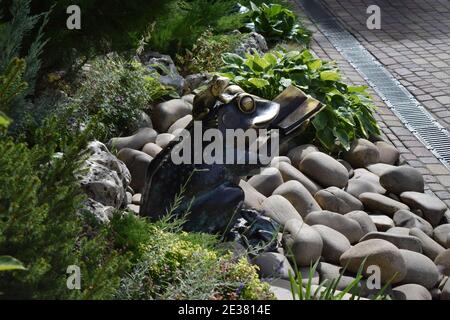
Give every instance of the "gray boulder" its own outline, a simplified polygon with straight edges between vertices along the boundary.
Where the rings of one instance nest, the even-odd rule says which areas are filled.
[[[127,204],[126,190],[131,180],[131,175],[125,164],[108,151],[105,145],[98,141],[93,141],[88,144],[87,148],[84,152],[87,158],[82,165],[80,172],[77,176],[82,188],[89,198],[105,206],[110,206],[114,208],[120,208]]]
[[[427,235],[432,236],[433,232],[433,228],[429,222],[418,216],[408,210],[400,210],[395,213],[393,219],[396,226],[399,227],[403,227],[411,229],[412,228],[417,228],[421,230],[427,234]]]
[[[416,284],[407,284],[399,286],[398,286],[392,289],[393,293],[393,299],[396,300],[432,300],[432,296],[430,292],[424,287],[420,285]]]
[[[438,198],[434,196],[428,194],[411,191],[400,193],[400,197],[403,203],[407,204],[411,209],[417,209],[421,211],[425,219],[429,222],[434,226],[437,226],[441,220],[447,208],[446,204]]]
[[[441,253],[445,251],[445,248],[443,247],[426,234],[421,230],[417,228],[411,228],[409,234],[418,238],[419,238],[422,243],[422,245],[423,253],[427,256],[432,260],[433,260]]]
[[[265,199],[262,203],[262,210],[265,216],[269,217],[278,223],[283,226],[285,225],[288,220],[294,219],[298,220],[302,223],[302,217],[289,201],[285,198],[279,195],[274,195]]]
[[[316,230],[320,234],[323,243],[322,256],[326,262],[329,262],[335,264],[339,264],[339,259],[342,254],[349,249],[350,249],[351,245],[348,239],[344,235],[339,232],[324,225],[313,225],[312,228]]]
[[[376,141],[378,142],[374,142],[374,144],[378,149],[380,156],[379,161],[382,163],[393,165],[397,163],[399,159],[400,154],[398,150],[392,145],[384,141]]]
[[[302,217],[306,217],[310,212],[314,211],[321,210],[320,206],[309,192],[300,182],[293,180],[281,184],[278,188],[273,191],[273,195],[278,195],[282,196],[291,202],[295,209],[299,212]]]
[[[252,177],[247,182],[252,186],[259,192],[268,198],[276,188],[283,184],[283,180],[282,176],[280,172],[277,168],[270,167],[264,169],[261,173]]]
[[[143,128],[138,130],[135,134],[127,137],[112,138],[107,144],[109,149],[115,149],[119,151],[124,148],[128,148],[137,150],[141,150],[145,144],[155,142],[157,136],[157,132],[151,128]]]
[[[323,246],[323,242],[319,233],[314,229],[305,223],[296,219],[293,219],[286,222],[283,237],[283,242],[286,255],[296,261],[297,266],[303,267],[307,267],[315,263],[321,257]]]
[[[334,186],[341,188],[346,186],[349,178],[349,174],[346,168],[336,160],[324,153],[320,152],[312,152],[307,155],[304,158],[300,163],[299,168],[302,172],[312,179],[317,182],[321,185],[325,187]]]
[[[165,132],[178,120],[192,113],[192,106],[182,99],[173,99],[168,101],[160,103],[155,106],[153,110],[152,117],[152,121],[155,128],[160,132]]]
[[[424,255],[419,253],[408,250],[400,250],[402,256],[405,261],[406,267],[406,274],[402,282],[406,284],[408,283],[412,283],[421,285],[428,289],[432,289],[438,282],[440,277],[439,272],[436,266],[433,261]]]
[[[322,209],[340,213],[343,214],[353,211],[360,210],[364,209],[362,202],[358,199],[343,190],[336,187],[331,187],[319,191],[313,196]]]
[[[405,261],[399,249],[389,242],[381,239],[373,239],[358,243],[341,255],[340,262],[341,266],[347,266],[348,270],[356,273],[366,258],[362,273],[367,277],[371,274],[367,272],[368,266],[379,266],[381,273],[381,282],[384,283],[391,281],[391,283],[397,283],[402,281],[406,275],[407,270]]]
[[[310,179],[300,171],[290,164],[286,162],[282,161],[277,163],[277,166],[281,173],[283,180],[286,182],[293,180],[300,182],[309,192],[313,195],[321,189],[320,185]]]
[[[379,162],[380,156],[378,148],[371,142],[365,139],[357,139],[353,141],[350,150],[344,153],[344,160],[350,163],[353,168],[362,168],[367,166],[371,164]]]
[[[387,190],[395,194],[400,194],[406,191],[414,191],[424,193],[424,181],[422,176],[420,172],[416,169],[409,166],[399,166],[386,171],[385,173],[380,176],[380,184]]]
[[[372,232],[367,234],[361,238],[360,242],[366,241],[372,239],[382,239],[387,241],[393,244],[400,249],[404,249],[420,253],[422,252],[422,246],[421,241],[417,238],[412,236],[406,235],[399,235],[390,233],[382,232]]]
[[[337,231],[346,236],[350,243],[354,243],[360,240],[364,234],[359,223],[354,220],[342,215],[338,213],[333,212],[324,210],[325,211],[317,211],[309,213],[305,219],[305,222],[310,225],[314,225],[318,224],[327,226]]]

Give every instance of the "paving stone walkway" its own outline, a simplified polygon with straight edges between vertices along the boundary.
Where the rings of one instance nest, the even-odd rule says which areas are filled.
[[[444,127],[450,128],[450,0],[427,0],[322,0],[322,2],[360,42],[398,80],[437,118]],[[433,193],[450,207],[450,171],[409,131],[376,93],[370,88],[375,103],[378,108],[376,116],[385,137],[391,141],[401,152],[401,160],[418,169],[424,176],[427,192]],[[293,5],[302,20],[314,34],[311,48],[321,59],[334,60],[349,82],[358,85],[368,85],[363,78],[333,46],[320,30],[319,26],[309,19],[298,0],[292,0]],[[370,30],[366,29],[367,7],[373,4],[379,5],[382,11],[382,30]]]

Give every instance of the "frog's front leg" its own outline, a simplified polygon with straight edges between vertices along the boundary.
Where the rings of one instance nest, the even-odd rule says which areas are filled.
[[[240,187],[230,182],[224,182],[216,187],[201,194],[194,198],[191,204],[184,228],[187,231],[196,232],[223,233],[230,229],[236,220],[238,216],[244,200],[244,192]]]

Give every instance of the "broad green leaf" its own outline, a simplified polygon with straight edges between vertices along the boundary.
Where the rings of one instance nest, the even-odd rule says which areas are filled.
[[[256,88],[260,89],[270,85],[270,84],[267,80],[259,78],[252,78],[248,79],[248,82],[255,86]]]
[[[4,271],[21,270],[26,270],[26,269],[20,261],[10,256],[0,256],[0,271]]]
[[[322,66],[322,61],[319,59],[317,59],[313,61],[309,63],[308,62],[308,66],[310,70],[315,71],[321,68]]]
[[[337,81],[340,79],[340,75],[335,71],[331,71],[332,70],[328,71],[322,71],[320,74],[320,79],[324,81]]]
[[[244,59],[238,55],[233,53],[224,53],[222,56],[222,60],[227,64],[234,64],[238,66],[239,66],[243,65],[244,61]]]

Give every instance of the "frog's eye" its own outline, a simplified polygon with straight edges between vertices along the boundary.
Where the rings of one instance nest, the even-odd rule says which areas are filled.
[[[250,113],[254,112],[256,107],[255,101],[252,96],[247,95],[243,95],[238,98],[238,106],[241,111],[245,113]]]

